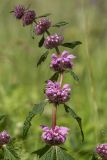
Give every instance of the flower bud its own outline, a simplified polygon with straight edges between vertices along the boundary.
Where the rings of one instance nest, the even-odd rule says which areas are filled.
[[[51,27],[51,22],[47,19],[46,18],[42,18],[35,26],[35,29],[34,30],[37,35],[41,35],[42,34],[48,29],[49,29],[50,25]]]
[[[101,144],[96,147],[96,152],[102,159],[103,160],[107,160],[107,144],[105,143],[106,144]]]
[[[14,11],[13,11],[15,16],[17,19],[21,19],[23,17],[25,10],[24,6],[20,5],[16,6],[15,5]]]
[[[48,49],[51,49],[57,47],[62,44],[62,43],[64,39],[64,37],[60,35],[56,34],[52,35],[51,35],[46,38],[44,42],[44,46]]]
[[[27,10],[29,11],[26,11],[23,17],[22,16],[23,26],[29,25],[33,23],[36,17],[36,15],[35,11],[31,10]]]

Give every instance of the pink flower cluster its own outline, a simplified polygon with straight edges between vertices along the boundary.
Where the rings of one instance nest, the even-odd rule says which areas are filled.
[[[6,132],[8,131],[2,131],[4,132],[0,132],[0,146],[5,144],[9,143],[10,139],[10,135]]]
[[[52,54],[50,67],[55,71],[63,72],[64,71],[67,69],[72,69],[73,65],[73,60],[75,57],[75,56],[71,54],[67,51],[63,51],[61,55],[60,56],[55,54]]]
[[[59,82],[53,82],[50,80],[48,80],[46,85],[46,89],[45,92],[47,97],[51,103],[60,104],[62,104],[68,101],[70,97],[70,93],[71,89],[69,84],[64,84],[62,88],[61,87]]]
[[[14,14],[17,20],[18,19],[22,19],[23,25],[24,26],[29,25],[33,23],[36,17],[36,14],[34,10],[26,10],[24,6],[20,5],[19,5],[15,7],[13,13],[14,11]]]
[[[62,126],[58,127],[60,126],[55,126],[55,128],[53,129],[46,126],[42,126],[43,134],[42,133],[42,138],[47,144],[54,145],[59,145],[64,143],[66,139],[66,137],[68,133],[69,129],[65,127]]]
[[[107,143],[103,144],[101,144],[96,147],[96,152],[102,159],[103,160],[107,160]]]
[[[51,49],[57,47],[62,44],[62,43],[64,39],[64,37],[62,35],[54,34],[49,36],[45,39],[44,44],[44,45],[47,49]]]
[[[41,35],[42,34],[46,31],[48,30],[46,29],[49,29],[51,25],[51,24],[50,20],[46,19],[47,18],[43,18],[38,21],[40,22],[37,22],[36,26],[35,24],[35,29],[34,30],[37,35]]]

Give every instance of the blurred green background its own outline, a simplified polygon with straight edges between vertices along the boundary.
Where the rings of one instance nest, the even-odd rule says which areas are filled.
[[[66,114],[62,108],[62,106],[58,108],[58,125],[62,125],[71,127],[71,133],[65,145],[73,156],[80,160],[89,160],[92,152],[97,144],[107,142],[107,108],[106,110],[107,102],[107,46],[107,0],[57,0],[52,1],[48,0],[26,0],[17,1],[15,0],[1,0],[0,5],[0,114],[6,114],[7,116],[0,128],[2,130],[7,129],[11,135],[17,137],[19,142],[22,146],[21,157],[22,160],[28,160],[37,159],[29,154],[44,144],[40,139],[41,133],[40,124],[44,124],[51,125],[51,105],[46,106],[44,114],[35,118],[32,123],[32,126],[27,139],[23,141],[21,139],[23,123],[27,114],[31,109],[33,104],[41,101],[44,97],[43,88],[44,90],[45,81],[54,73],[49,69],[50,57],[38,68],[36,66],[37,61],[44,51],[44,48],[38,48],[38,42],[40,38],[35,36],[34,41],[32,38],[31,26],[27,27],[23,27],[21,22],[15,19],[14,16],[9,13],[16,4],[23,4],[27,7],[30,3],[32,9],[35,9],[37,14],[41,15],[45,13],[52,13],[50,18],[53,22],[53,24],[60,21],[66,21],[70,23],[68,25],[59,29],[51,29],[51,32],[56,32],[63,33],[66,41],[73,41],[78,40],[82,42],[82,44],[73,50],[67,49],[71,52],[76,55],[75,65],[74,70],[78,75],[80,79],[79,83],[75,82],[69,74],[65,74],[64,81],[72,84],[72,97],[69,103],[82,119],[83,123],[83,128],[85,136],[85,140],[82,144],[81,138],[77,123],[68,116]],[[52,49],[50,53],[55,52]]]

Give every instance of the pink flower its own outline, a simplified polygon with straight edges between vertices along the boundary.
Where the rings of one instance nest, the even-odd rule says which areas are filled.
[[[62,89],[60,86],[60,83],[58,82],[53,82],[50,80],[48,80],[47,83],[45,93],[47,97],[51,103],[62,104],[68,101],[70,97],[70,93],[71,89],[69,84],[67,84],[63,85]]]
[[[62,56],[55,55],[57,54],[52,54],[52,58],[50,66],[54,71],[58,71],[61,72],[66,70],[67,69],[72,69],[73,65],[73,60],[75,57],[75,56],[71,54],[67,51],[63,51],[61,55]]]
[[[100,155],[99,156],[103,159],[101,160],[107,160],[107,143],[103,144],[101,144],[97,145],[96,149],[96,153]]]
[[[49,128],[46,126],[42,126],[43,134],[42,133],[42,138],[47,144],[54,145],[59,145],[64,143],[66,139],[66,137],[68,133],[69,129],[66,127],[61,126],[59,127],[60,126],[55,126],[55,128],[54,129],[50,128]]]

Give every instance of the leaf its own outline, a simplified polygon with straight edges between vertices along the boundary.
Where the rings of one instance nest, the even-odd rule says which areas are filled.
[[[58,28],[68,24],[68,22],[62,21],[60,22],[59,22],[52,26],[53,27],[58,27]]]
[[[31,153],[33,154],[37,154],[37,155],[39,158],[45,154],[45,152],[47,152],[50,148],[52,146],[47,145],[45,146],[44,147],[33,152]]]
[[[49,79],[52,81],[57,81],[59,76],[59,72],[55,72],[57,73],[54,73],[54,75],[51,75],[53,76]]]
[[[47,57],[49,52],[47,50],[40,58],[38,62],[37,63],[37,67],[43,62],[45,61]]]
[[[52,147],[48,149],[48,151],[39,159],[42,160],[74,160],[74,158],[69,155],[69,154],[65,152],[66,151],[61,148],[57,146],[52,146]]]
[[[54,147],[53,146],[39,159],[42,160],[57,160],[56,157],[56,152]]]
[[[90,160],[97,160],[96,156],[95,155],[94,153],[92,156],[92,159]]]
[[[42,47],[43,46],[45,38],[44,39],[44,34],[39,42],[39,45],[37,46]]]
[[[3,145],[4,159],[5,160],[19,160],[20,159],[15,148],[14,149],[12,145]]]
[[[57,147],[56,145],[56,151],[57,159],[60,160],[74,160],[73,156],[72,158],[71,156],[70,154],[69,156],[68,152],[67,154],[65,150],[64,151],[61,147]]]
[[[29,112],[28,117],[27,115],[26,119],[24,123],[23,130],[23,138],[25,138],[26,137],[28,132],[31,125],[31,122],[32,118],[33,118],[37,115],[42,113],[44,110],[44,108],[47,103],[48,102],[44,101],[38,104],[35,104],[31,112]]]
[[[73,49],[74,48],[78,45],[83,44],[79,41],[73,41],[75,42],[70,42],[61,44],[62,46]]]
[[[46,14],[38,16],[37,18],[36,16],[36,20],[38,18],[50,16],[52,14],[50,13],[46,13]]]
[[[0,124],[2,120],[3,121],[5,119],[6,115],[2,114],[4,115],[0,115]]]
[[[74,80],[79,81],[79,79],[77,75],[72,71],[70,71],[70,74],[73,76]]]
[[[77,122],[80,128],[82,139],[82,143],[84,140],[84,134],[82,128],[82,119],[73,111],[74,110],[70,108],[70,107],[65,104],[64,105],[65,111],[71,115]]]

